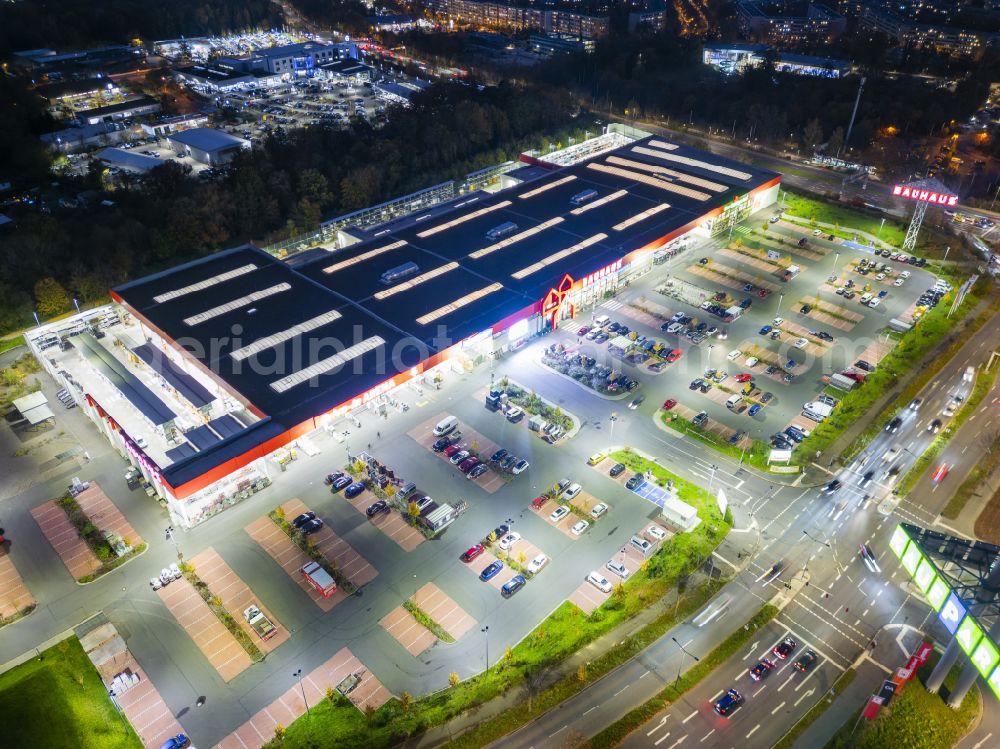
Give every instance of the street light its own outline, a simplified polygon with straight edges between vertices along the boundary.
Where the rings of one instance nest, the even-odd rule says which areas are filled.
[[[308,715],[310,711],[308,703],[306,697],[302,680],[303,678],[303,672],[301,668],[299,668],[292,674],[293,678],[297,678],[299,682],[300,687],[307,714]]]
[[[815,542],[825,546],[828,548],[832,548],[831,544],[825,541],[818,539],[813,536],[807,531],[803,530],[803,534],[808,538]]]
[[[610,416],[610,423],[611,425],[609,439],[613,442],[613,434],[615,422],[617,421],[617,413],[613,411]]]
[[[715,473],[719,468],[717,465],[713,464],[710,467],[711,472],[709,485],[707,490],[710,495],[712,490],[712,485],[714,478]]]
[[[689,652],[675,637],[671,636],[671,640],[677,645],[682,655],[678,667],[677,677],[674,684],[675,688],[680,679],[684,656],[685,655],[692,657],[695,662],[698,662],[700,659],[692,653]]]
[[[178,559],[183,559],[182,555],[179,549],[178,543],[175,536],[175,531],[173,526],[168,526],[165,530],[165,536],[166,540],[172,541],[175,549],[176,554]]]
[[[484,634],[485,648],[486,662],[486,666],[485,670],[488,671],[489,667],[489,660],[488,639],[488,635],[489,627],[490,626],[486,625],[479,630]]]

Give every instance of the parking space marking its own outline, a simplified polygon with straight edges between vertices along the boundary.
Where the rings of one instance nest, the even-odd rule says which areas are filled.
[[[53,501],[49,501],[32,509],[30,513],[47,539],[59,556],[74,580],[78,580],[86,575],[94,572],[102,566],[100,561],[86,543],[80,537],[76,529],[70,522],[64,510]]]
[[[421,532],[406,522],[399,512],[393,511],[389,513],[378,513],[373,518],[368,518],[369,522],[377,528],[406,551],[412,551],[426,540]],[[367,489],[355,497],[349,499],[341,495],[348,503],[367,518],[366,509],[378,498]]]
[[[582,610],[586,614],[590,614],[606,601],[610,597],[611,593],[605,593],[588,581],[584,580],[577,589],[572,592],[568,599]]]
[[[476,620],[462,609],[458,604],[432,583],[426,583],[411,599],[457,641],[476,625]]]
[[[4,591],[0,601],[0,618],[11,616],[19,612],[24,608],[34,602],[33,598],[10,559],[9,553],[4,549],[0,548],[0,590]]]
[[[128,690],[115,696],[117,702],[147,749],[158,749],[164,741],[183,732],[183,728],[175,718],[147,673],[141,667],[130,652],[126,651],[127,659],[124,664],[120,664],[121,670],[133,673],[139,677],[138,683]]]
[[[277,527],[269,517],[263,516],[244,528],[252,539],[258,543],[310,598],[318,606],[325,611],[329,611],[347,596],[340,588],[329,597],[325,598],[308,583],[301,575],[301,568],[312,561],[305,553],[301,551],[281,529]]]
[[[329,524],[310,536],[317,550],[358,588],[370,582],[378,575],[378,571],[344,540],[339,537],[330,529]],[[299,499],[292,499],[282,505],[286,519],[293,518],[308,511],[309,507]]]

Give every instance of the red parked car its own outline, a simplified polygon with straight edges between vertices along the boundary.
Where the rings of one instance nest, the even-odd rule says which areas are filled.
[[[449,458],[453,456],[463,448],[456,444],[447,446],[444,451],[444,455]]]
[[[742,373],[735,376],[735,381],[742,383],[748,382],[752,380],[752,375],[747,373]]]
[[[545,496],[539,496],[534,499],[531,504],[532,509],[536,510],[541,508],[549,498]]]
[[[666,361],[669,363],[674,363],[682,357],[683,353],[680,349],[673,349],[666,357]]]
[[[583,336],[587,334],[590,330],[590,326],[583,326],[577,330],[577,335],[579,336]]]
[[[463,461],[459,464],[459,469],[463,474],[467,474],[477,465],[481,462],[478,457],[472,456]]]
[[[676,406],[678,402],[674,399],[670,398],[665,400],[662,406],[663,410],[669,410]]]
[[[484,550],[483,544],[476,544],[461,555],[460,559],[467,563],[472,561],[482,554]]]

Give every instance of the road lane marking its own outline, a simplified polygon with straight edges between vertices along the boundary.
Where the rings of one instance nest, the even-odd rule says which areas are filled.
[[[983,745],[993,736],[992,732],[988,734],[981,740],[973,746],[973,749],[979,749]]]
[[[707,739],[713,734],[714,734],[716,729],[712,729],[704,736],[700,740],[700,742],[704,742]],[[974,749],[978,749],[978,744],[977,747],[972,748]]]
[[[550,738],[554,736],[569,727],[567,726],[569,725],[564,725],[549,735]]]
[[[665,735],[654,742],[654,746],[657,746],[665,740],[671,735],[669,731]]]
[[[760,728],[760,724],[757,724],[746,736],[747,740],[748,739]]]
[[[644,678],[650,673],[648,669],[647,671],[646,671],[638,677],[640,679]]]
[[[681,722],[685,724],[699,713],[696,709]]]
[[[776,691],[780,692],[781,690],[791,682],[794,677],[794,673],[789,675],[785,682],[784,681],[781,685]]]
[[[617,697],[619,695],[627,689],[630,685],[630,683],[628,683],[614,694],[613,696]]]
[[[679,738],[672,744],[667,749],[673,749],[676,747],[686,739],[687,735],[686,734]],[[654,745],[660,743],[656,741]]]
[[[801,695],[798,700],[794,703],[794,707],[798,707],[799,704],[808,697],[815,693],[815,687],[806,692]]]
[[[771,715],[775,715],[786,703],[783,700],[780,704],[771,711]]]
[[[597,709],[598,705],[595,705],[590,708],[583,713],[584,716],[596,709]]]
[[[649,736],[658,730],[664,725],[667,720],[667,716],[664,716],[661,720],[659,724],[658,724],[653,728],[649,731],[648,731],[646,735]]]

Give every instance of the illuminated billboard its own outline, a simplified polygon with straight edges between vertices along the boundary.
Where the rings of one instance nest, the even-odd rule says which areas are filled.
[[[917,201],[922,202],[945,206],[955,206],[958,202],[958,196],[956,195],[931,191],[925,189],[897,184],[893,186],[892,195],[895,197],[902,197]]]

